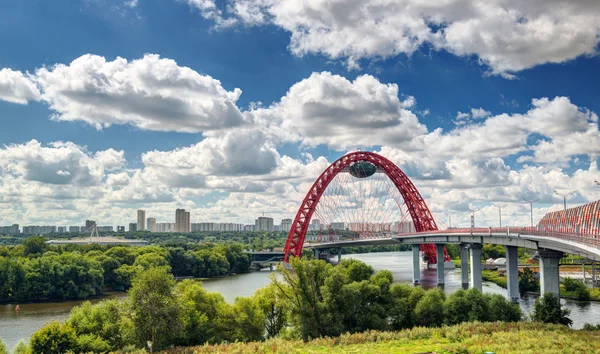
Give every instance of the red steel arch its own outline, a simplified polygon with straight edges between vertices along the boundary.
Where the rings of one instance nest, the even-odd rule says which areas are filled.
[[[284,249],[285,255],[283,260],[287,263],[290,256],[301,257],[302,249],[311,218],[322,195],[329,184],[337,174],[352,163],[360,161],[367,161],[381,168],[391,180],[402,195],[412,219],[417,232],[432,231],[438,230],[435,220],[424,200],[414,185],[401,169],[388,159],[376,153],[359,151],[345,155],[330,165],[316,180],[304,199],[292,224]],[[427,256],[430,263],[436,263],[435,245],[422,245],[421,248]]]

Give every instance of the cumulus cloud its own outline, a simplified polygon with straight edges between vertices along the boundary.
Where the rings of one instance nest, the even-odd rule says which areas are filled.
[[[55,113],[53,119],[68,121],[82,120],[99,128],[108,127],[114,124],[128,124],[147,130],[187,132],[197,132],[234,127],[243,124],[243,116],[235,104],[242,92],[238,89],[229,92],[223,88],[220,82],[207,75],[202,75],[187,67],[178,66],[174,60],[161,58],[153,53],[130,62],[120,57],[108,62],[104,57],[88,54],[76,59],[67,65],[62,64],[36,69],[35,78],[43,93],[42,98]]]
[[[332,147],[340,149],[354,147],[396,144],[408,141],[415,136],[426,132],[426,127],[419,122],[415,114],[407,109],[415,104],[415,97],[407,97],[403,102],[399,97],[399,87],[395,84],[384,84],[371,75],[362,75],[351,81],[343,77],[326,72],[314,73],[308,78],[294,84],[280,101],[267,108],[258,109],[249,113],[257,123],[265,126],[275,135],[283,140],[300,141],[307,145],[327,144]]]
[[[104,171],[118,169],[123,163],[123,151],[118,152],[112,149],[99,152],[93,157],[82,147],[70,142],[54,142],[45,147],[35,139],[23,144],[13,144],[0,149],[0,164],[5,175],[22,176],[25,180],[38,182],[46,184],[84,186],[97,185],[103,181]]]
[[[495,0],[490,1],[472,0],[427,1],[417,0],[390,1],[370,0],[365,1],[347,0],[326,1],[322,0],[301,1],[291,0],[229,0],[219,8],[213,0],[186,0],[206,18],[215,21],[217,27],[229,27],[237,23],[250,25],[271,24],[288,31],[291,37],[289,48],[295,55],[320,54],[333,59],[344,59],[350,68],[357,68],[361,59],[392,57],[401,54],[411,55],[426,43],[439,50],[445,50],[460,56],[468,57],[474,55],[494,73],[509,78],[514,78],[513,73],[545,63],[561,63],[583,55],[594,55],[600,36],[600,5],[597,1]]]
[[[36,101],[40,100],[41,96],[39,90],[30,76],[26,75],[19,71],[14,71],[8,68],[0,69],[0,100],[18,104],[26,104],[31,100]]]

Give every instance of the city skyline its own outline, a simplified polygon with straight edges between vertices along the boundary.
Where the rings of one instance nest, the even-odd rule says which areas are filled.
[[[128,227],[136,210],[144,210],[159,222],[173,219],[173,210],[183,208],[200,222],[210,220],[250,224],[263,212],[277,220],[293,218],[311,185],[331,162],[354,150],[373,151],[393,161],[407,174],[440,221],[451,216],[453,226],[469,227],[472,209],[478,224],[496,225],[498,210],[493,204],[502,205],[502,221],[520,225],[530,224],[531,200],[534,220],[563,207],[563,198],[555,193],[568,194],[567,203],[574,206],[600,199],[599,173],[600,139],[596,82],[600,80],[598,9],[590,1],[573,7],[566,2],[546,7],[530,6],[523,2],[471,3],[473,11],[461,12],[457,1],[431,7],[414,0],[401,17],[394,1],[375,7],[370,1],[329,7],[323,2],[297,4],[292,0],[261,2],[260,6],[235,6],[239,1],[143,1],[113,0],[41,3],[35,12],[27,2],[2,2],[0,12],[7,22],[0,34],[0,44],[7,54],[0,59],[0,225],[78,225],[87,218]]]

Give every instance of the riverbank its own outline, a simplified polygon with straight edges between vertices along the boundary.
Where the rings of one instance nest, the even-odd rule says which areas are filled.
[[[561,286],[560,293],[561,298],[562,298],[580,301],[596,301],[600,302],[600,289],[596,288],[589,289],[589,299],[583,299],[579,296],[577,292],[573,291],[569,291],[565,290],[564,286]],[[507,280],[506,276],[502,275],[497,271],[491,270],[482,270],[482,279],[485,281],[491,282],[503,288],[507,289]],[[539,295],[539,293],[532,292],[532,294]]]
[[[546,325],[538,323],[475,323],[439,328],[424,328],[420,327],[396,332],[384,332],[372,331],[344,335],[334,338],[326,338],[305,342],[295,340],[273,339],[261,342],[201,346],[171,349],[162,353],[168,354],[191,353],[292,353],[388,353],[392,352],[403,353],[446,352],[455,353],[470,352],[519,353],[562,353],[566,351],[576,353],[594,353],[600,348],[600,331],[573,330],[561,325]]]

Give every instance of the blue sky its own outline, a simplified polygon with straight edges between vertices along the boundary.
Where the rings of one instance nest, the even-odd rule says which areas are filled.
[[[527,206],[518,202],[524,198],[540,198],[535,218],[560,205],[554,191],[578,191],[571,200],[578,204],[600,198],[597,165],[600,148],[598,87],[600,76],[598,50],[600,7],[595,2],[538,7],[514,1],[449,1],[444,5],[425,5],[415,0],[379,4],[347,0],[306,2],[259,0],[75,0],[3,2],[0,6],[0,199],[0,223],[77,225],[87,218],[114,225],[133,222],[135,209],[144,208],[159,221],[172,222],[175,207],[191,208],[192,222],[231,221],[249,223],[263,211],[277,218],[292,217],[305,191],[325,167],[348,151],[362,149],[379,152],[392,159],[411,177],[434,211],[455,213],[454,221],[467,225],[469,208],[481,208],[481,222],[492,224],[497,214],[491,203],[508,203],[506,219],[515,224],[527,223]]]

